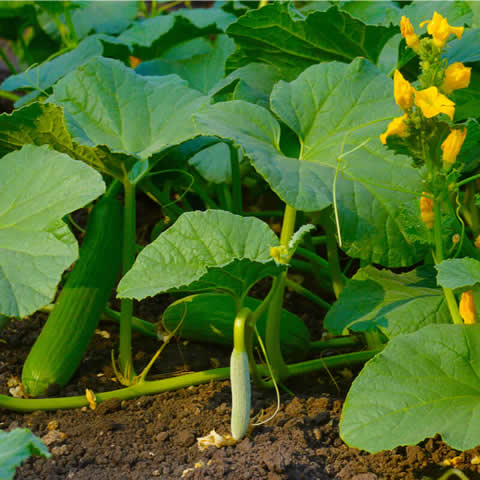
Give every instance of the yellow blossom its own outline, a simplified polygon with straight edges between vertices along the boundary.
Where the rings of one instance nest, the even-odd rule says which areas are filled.
[[[427,193],[423,192],[420,201],[421,218],[424,223],[428,229],[432,229],[434,224],[433,200],[433,199],[427,196]]]
[[[407,132],[406,127],[405,121],[408,117],[405,113],[402,117],[398,117],[393,119],[389,124],[385,133],[384,133],[379,136],[381,141],[385,146],[387,137],[392,135],[405,136]]]
[[[476,324],[476,310],[473,296],[473,292],[474,291],[470,290],[462,293],[461,298],[459,305],[459,312],[465,324]]]
[[[141,63],[142,63],[142,60],[139,58],[134,56],[130,56],[129,59],[131,68],[134,69]]]
[[[448,94],[455,90],[462,89],[468,87],[470,82],[471,74],[471,67],[465,67],[461,62],[455,62],[447,67],[445,71],[445,77],[444,82],[442,86],[443,91]]]
[[[443,162],[449,165],[455,163],[457,156],[464,142],[467,132],[465,128],[461,129],[453,129],[444,141],[441,146],[443,152],[442,157]]]
[[[414,29],[410,21],[406,16],[402,16],[400,25],[401,31],[402,36],[405,38],[407,46],[415,50],[419,45],[419,37],[415,34]]]
[[[394,77],[394,95],[396,103],[404,110],[411,108],[413,104],[413,94],[415,90],[407,80],[405,80],[401,73],[397,70],[395,70]]]
[[[427,24],[427,31],[433,38],[434,45],[440,48],[444,46],[450,34],[455,34],[459,40],[463,36],[464,27],[453,27],[449,25],[447,19],[440,14],[435,11],[432,20],[425,21],[420,24],[420,28],[425,24]]]
[[[452,121],[455,110],[455,103],[439,92],[437,88],[433,86],[426,89],[418,91],[415,91],[415,104],[419,107],[426,118],[431,118],[441,113],[445,113]]]
[[[475,247],[478,249],[480,249],[480,235],[478,235],[475,240],[474,243]]]

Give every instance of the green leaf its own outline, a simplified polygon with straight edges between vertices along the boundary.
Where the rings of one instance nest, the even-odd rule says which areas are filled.
[[[471,287],[480,282],[480,262],[476,259],[465,257],[467,258],[444,260],[435,266],[438,272],[437,279],[438,283],[443,287],[453,289]]]
[[[209,182],[218,184],[227,183],[231,183],[231,163],[230,159],[231,155],[229,146],[223,142],[220,142],[202,150],[189,159],[188,163],[197,169],[201,176]]]
[[[339,5],[340,9],[349,13],[353,17],[359,19],[368,25],[387,25],[391,23],[398,24],[397,18],[400,18],[403,13],[396,3],[392,1],[376,1],[372,3],[371,1],[356,1],[349,0],[347,1],[341,1]]]
[[[389,338],[402,334],[411,333],[431,323],[451,323],[450,314],[442,290],[436,287],[433,271],[420,268],[404,274],[395,274],[387,270],[379,270],[370,266],[359,270],[342,291],[339,298],[326,315],[324,324],[328,331],[334,335],[348,334],[350,330],[356,332],[360,332],[378,328]]]
[[[448,43],[448,49],[445,50],[444,56],[447,60],[449,64],[456,62],[471,63],[480,61],[480,28],[465,30],[461,39],[455,39]]]
[[[176,335],[187,339],[202,342],[233,346],[233,328],[236,311],[236,305],[234,300],[230,295],[218,294],[197,294],[182,299],[171,304],[165,311],[162,318],[163,324],[168,331],[173,331],[180,321],[184,321]],[[300,354],[304,357],[309,349],[309,331],[301,319],[282,308],[280,327],[280,339],[282,350],[285,355]],[[256,325],[263,340],[265,340],[265,332],[267,315],[265,311],[257,321]],[[260,300],[247,296],[242,304],[253,311],[261,304]]]
[[[314,12],[305,17],[301,14],[293,16],[294,9],[288,4],[281,2],[275,2],[258,10],[253,10],[241,17],[227,29],[227,34],[235,40],[237,51],[227,60],[227,71],[231,71],[253,62],[267,63],[276,66],[282,73],[285,79],[292,80],[310,65],[333,60],[348,62],[359,56],[366,57],[375,63],[385,43],[397,32],[396,28],[369,26],[334,7],[325,12]]]
[[[204,9],[181,9],[166,15],[161,15],[136,23],[117,38],[122,43],[132,46],[134,55],[144,60],[148,60],[159,57],[171,47],[178,44],[194,38],[223,33],[227,26],[235,20],[234,16],[218,8]]]
[[[180,216],[173,226],[163,233],[140,253],[133,267],[122,279],[118,287],[118,297],[123,298],[134,298],[138,300],[164,292],[183,290],[193,291],[206,290],[228,293],[238,298],[247,293],[250,287],[264,277],[278,274],[285,268],[275,264],[270,254],[270,246],[279,245],[279,240],[267,224],[253,217],[246,218],[219,210],[209,210],[204,212],[189,212]]]
[[[340,424],[340,433],[343,440],[350,446],[373,452],[388,450],[400,445],[415,445],[425,438],[440,434],[444,442],[459,451],[473,448],[479,444],[478,425],[480,414],[480,327],[476,325],[430,325],[412,334],[399,336],[390,341],[384,350],[368,362],[353,384],[346,399]]]
[[[403,38],[401,34],[397,34],[388,40],[385,45],[380,54],[378,61],[378,69],[383,73],[390,75],[397,68],[399,55],[399,46]]]
[[[42,145],[46,144],[59,151],[67,154],[73,158],[81,160],[101,172],[109,174],[121,179],[124,175],[122,164],[128,169],[134,164],[134,159],[124,156],[121,162],[112,161],[111,154],[105,147],[101,146],[94,148],[84,146],[74,142],[66,128],[63,108],[50,104],[34,103],[14,111],[10,114],[0,114],[0,157],[27,144]]]
[[[470,85],[466,88],[457,90],[452,93],[452,99],[455,103],[455,122],[478,117],[478,113],[480,110],[480,74],[475,71],[471,71],[471,80]]]
[[[0,479],[7,480],[13,479],[15,472],[15,467],[20,466],[22,462],[31,456],[35,455],[47,458],[52,456],[43,442],[29,430],[25,428],[23,429],[18,428],[8,432],[0,431]]]
[[[240,145],[251,159],[254,167],[266,180],[283,201],[297,209],[307,211],[320,211],[333,203],[333,187],[337,167],[341,172],[337,177],[336,198],[342,235],[343,247],[349,255],[387,266],[411,265],[420,258],[416,243],[406,237],[402,211],[417,209],[421,188],[419,172],[410,165],[410,159],[388,152],[377,137],[385,130],[389,118],[398,115],[398,108],[393,101],[393,82],[364,59],[357,59],[349,65],[334,62],[311,66],[292,83],[278,82],[271,95],[271,108],[298,136],[303,146],[302,160],[283,156],[279,146],[280,127],[274,117],[263,108],[240,101],[226,102],[213,105],[195,116],[200,133],[232,139]]]
[[[104,192],[105,185],[100,175],[82,162],[73,160],[66,155],[51,150],[45,146],[41,147],[26,145],[21,150],[10,153],[0,159],[0,313],[10,316],[24,317],[52,301],[62,273],[78,256],[78,248],[75,238],[68,228],[60,219],[67,214],[87,204]]]
[[[55,82],[87,61],[92,57],[101,55],[103,51],[103,46],[100,40],[95,37],[89,37],[83,41],[73,50],[58,56],[52,60],[44,62],[40,65],[27,70],[19,74],[10,76],[5,80],[1,86],[3,90],[11,91],[23,88],[32,88],[38,90],[45,90],[52,86]]]
[[[219,35],[213,45],[202,38],[192,40],[171,49],[162,57],[158,59],[141,63],[136,69],[137,73],[144,76],[176,74],[188,81],[189,86],[206,94],[223,76],[226,58],[234,51],[234,42],[225,35]],[[191,55],[185,59],[185,49],[191,52],[197,50],[199,55]]]
[[[112,154],[111,161],[114,165],[126,155],[142,161],[172,146],[183,142],[198,135],[193,124],[192,114],[211,101],[208,97],[202,96],[198,91],[188,88],[185,81],[174,75],[159,77],[142,77],[118,61],[99,57],[93,59],[65,77],[56,84],[51,102],[63,106],[67,120],[67,127],[75,142],[90,147],[106,145]]]
[[[435,11],[447,18],[449,25],[456,26],[470,25],[473,17],[471,8],[466,1],[437,1],[433,2],[415,1],[401,9],[398,19],[398,25],[400,22],[400,16],[403,15],[409,18],[411,22],[418,34],[426,33],[426,26],[420,29],[419,24],[424,21],[431,20]]]

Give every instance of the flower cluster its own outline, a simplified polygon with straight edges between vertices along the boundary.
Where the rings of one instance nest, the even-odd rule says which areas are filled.
[[[431,37],[420,38],[416,33],[409,19],[403,16],[401,20],[401,32],[408,46],[419,56],[422,73],[419,78],[420,88],[414,88],[397,69],[394,74],[394,93],[395,101],[404,112],[402,116],[393,119],[380,137],[381,143],[386,144],[388,137],[395,136],[412,154],[417,164],[422,164],[428,161],[425,156],[429,149],[425,143],[436,135],[447,136],[441,146],[443,168],[448,171],[455,162],[466,136],[466,129],[449,126],[449,132],[439,126],[441,122],[445,123],[439,115],[444,114],[452,123],[455,112],[455,103],[448,97],[453,91],[468,87],[472,70],[458,61],[448,66],[441,56],[442,50],[451,35],[462,38],[464,28],[449,26],[447,19],[435,11],[432,19],[421,23],[420,27],[427,25],[427,32]]]

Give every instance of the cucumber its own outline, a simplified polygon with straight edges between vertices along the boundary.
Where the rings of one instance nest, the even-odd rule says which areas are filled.
[[[229,346],[233,346],[233,324],[235,316],[235,301],[230,295],[214,293],[206,293],[189,296],[172,303],[164,312],[162,322],[165,329],[170,332],[174,330],[178,323],[183,319],[183,323],[178,332],[180,337],[194,341],[214,343]],[[280,338],[282,353],[291,360],[301,360],[308,355],[311,340],[308,329],[300,318],[283,309],[280,328]],[[265,339],[266,313],[257,320],[257,327],[262,338]],[[247,296],[243,304],[253,311],[258,307],[261,301]]]
[[[237,441],[244,437],[247,432],[250,418],[251,396],[251,390],[249,368],[248,355],[246,351],[238,351],[234,349],[231,355],[230,362],[230,374],[232,401],[231,430],[233,439]]]
[[[121,270],[122,248],[123,208],[113,196],[104,196],[95,205],[89,215],[86,233],[81,246],[78,260],[69,276],[47,321],[32,348],[23,366],[22,381],[26,394],[33,397],[44,394],[50,386],[56,385],[63,386],[70,380],[80,363],[84,355]]]

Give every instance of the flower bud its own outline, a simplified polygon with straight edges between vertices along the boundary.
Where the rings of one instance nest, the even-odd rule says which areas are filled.
[[[400,27],[402,36],[405,38],[407,46],[415,50],[419,47],[419,37],[415,33],[414,29],[410,21],[407,17],[403,16],[401,18]]]
[[[473,296],[473,292],[474,291],[470,290],[462,293],[460,302],[459,307],[459,312],[465,324],[476,324],[476,310]]]
[[[443,150],[442,159],[445,167],[447,168],[455,163],[458,154],[464,142],[467,132],[466,128],[461,129],[453,129],[444,141],[441,146],[442,152]]]
[[[480,235],[478,235],[475,240],[474,242],[474,246],[478,249],[480,249]]]
[[[405,80],[399,70],[395,70],[394,77],[394,95],[396,103],[404,110],[411,108],[413,104],[413,94],[415,90],[407,80]]]
[[[471,74],[471,67],[465,67],[461,62],[457,62],[448,66],[445,72],[445,77],[444,82],[442,86],[443,91],[448,94],[455,90],[462,89],[468,87],[470,82]]]
[[[407,130],[405,122],[408,118],[406,114],[401,117],[394,118],[389,124],[385,133],[381,134],[380,137],[381,142],[385,145],[387,137],[391,135],[405,136],[407,134]]]
[[[452,244],[455,245],[459,243],[460,239],[460,235],[457,233],[453,235],[451,241],[452,239]]]
[[[424,191],[420,201],[421,219],[429,230],[433,228],[434,222],[433,199],[427,196]]]

